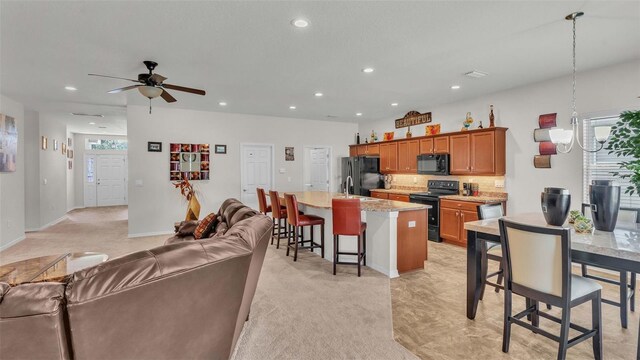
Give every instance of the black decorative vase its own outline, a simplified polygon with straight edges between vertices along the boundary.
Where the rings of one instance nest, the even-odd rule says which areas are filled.
[[[541,194],[541,207],[547,224],[555,226],[562,226],[565,222],[569,214],[571,202],[571,196],[568,190],[563,188],[559,188],[547,187]]]
[[[591,206],[591,211],[594,227],[598,230],[610,232],[613,231],[616,225],[620,203],[621,187],[610,180],[593,180],[591,185],[589,187],[589,198]]]

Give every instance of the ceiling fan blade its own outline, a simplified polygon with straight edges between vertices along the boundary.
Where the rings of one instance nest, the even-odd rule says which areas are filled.
[[[118,93],[136,88],[143,85],[132,85],[130,86],[118,88],[108,91],[108,93],[113,94]]]
[[[143,83],[142,81],[138,80],[131,79],[119,77],[110,76],[97,74],[88,74],[89,76],[93,76],[109,78],[125,80],[134,82],[139,83]]]
[[[207,93],[203,90],[202,90],[191,88],[174,85],[168,84],[162,84],[163,87],[174,90],[186,92],[200,95],[204,95]]]
[[[152,74],[150,77],[150,79],[154,81],[157,84],[161,84],[164,80],[168,79],[167,78],[159,74]]]
[[[170,103],[178,101],[164,89],[163,90],[162,94],[161,92],[161,96],[166,102]]]

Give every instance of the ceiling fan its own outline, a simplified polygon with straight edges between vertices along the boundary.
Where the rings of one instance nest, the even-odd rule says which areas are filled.
[[[167,78],[152,71],[158,66],[158,63],[151,61],[142,61],[150,72],[139,74],[137,80],[126,78],[95,74],[89,74],[87,75],[118,79],[134,82],[139,84],[116,88],[107,92],[111,94],[118,93],[137,88],[139,92],[150,100],[150,114],[151,112],[151,99],[161,96],[166,102],[170,103],[178,101],[166,90],[168,89],[202,95],[207,93],[203,90],[163,83]]]

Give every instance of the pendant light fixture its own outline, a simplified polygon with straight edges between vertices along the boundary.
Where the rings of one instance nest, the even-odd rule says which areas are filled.
[[[572,149],[575,142],[580,148],[586,152],[597,152],[603,149],[605,143],[609,137],[611,130],[611,126],[604,126],[594,127],[595,138],[599,145],[593,150],[585,148],[580,141],[578,114],[576,108],[576,20],[585,14],[582,12],[574,12],[564,18],[573,22],[573,62],[572,95],[572,114],[570,122],[571,126],[571,130],[566,130],[561,128],[549,130],[550,140],[556,145],[558,152],[565,153],[569,153]]]

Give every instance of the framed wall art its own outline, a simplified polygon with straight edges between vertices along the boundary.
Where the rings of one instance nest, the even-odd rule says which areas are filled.
[[[192,144],[170,143],[170,180],[175,181],[185,178],[189,180],[210,180],[210,151],[209,144]]]
[[[63,156],[64,155],[68,154],[67,153],[67,147],[65,142],[62,142],[62,146],[61,147]]]
[[[67,141],[67,147],[70,147],[68,148],[72,147],[72,138],[68,138]]]
[[[148,142],[148,152],[162,152],[162,143],[160,142]]]
[[[15,172],[16,170],[17,155],[18,135],[15,118],[0,113],[0,172]]]
[[[55,140],[54,138],[53,143],[53,149],[54,151],[58,151],[59,146],[58,145],[58,140]]]
[[[41,149],[43,150],[47,150],[48,146],[48,140],[46,136],[42,136],[41,139]]]
[[[226,154],[227,152],[227,145],[220,145],[216,144],[215,147],[215,154]]]
[[[285,147],[285,161],[293,161],[295,160],[294,151],[294,147]]]

